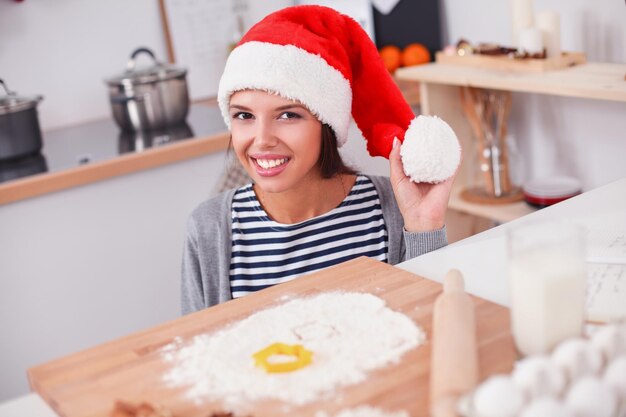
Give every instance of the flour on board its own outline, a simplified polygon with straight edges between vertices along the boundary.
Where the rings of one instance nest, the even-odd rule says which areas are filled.
[[[364,381],[368,372],[398,361],[403,354],[425,342],[425,334],[410,318],[385,306],[385,301],[370,293],[326,292],[315,296],[292,299],[280,305],[263,310],[219,331],[196,336],[187,343],[176,342],[163,349],[163,358],[172,366],[163,378],[169,386],[186,387],[188,397],[199,403],[218,400],[225,404],[236,405],[246,401],[276,399],[295,404],[303,404],[329,396],[338,388]],[[313,363],[299,370],[285,373],[268,373],[263,369],[255,366],[252,354],[276,342],[302,345],[313,353]]]

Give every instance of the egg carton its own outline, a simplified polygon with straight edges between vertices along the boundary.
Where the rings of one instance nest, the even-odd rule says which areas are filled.
[[[464,417],[626,417],[626,323],[620,322],[606,325],[599,328],[588,338],[573,338],[563,341],[548,355],[531,355],[517,361],[511,374],[499,374],[491,376],[472,391],[459,400],[458,411]]]

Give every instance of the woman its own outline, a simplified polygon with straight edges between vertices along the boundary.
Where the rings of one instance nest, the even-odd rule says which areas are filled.
[[[422,154],[431,155],[427,165],[436,167],[422,175],[430,183],[405,175],[399,137],[405,140],[412,135],[413,115],[379,58],[375,47],[355,21],[330,9],[317,6],[298,6],[275,12],[253,27],[230,55],[220,82],[218,101],[226,123],[231,130],[233,150],[252,179],[252,184],[222,194],[200,205],[190,217],[183,261],[182,296],[182,313],[189,313],[363,255],[394,264],[446,245],[444,218],[456,163],[447,173],[440,170],[450,162],[439,163],[426,148]],[[345,142],[351,116],[367,140],[370,154],[389,157],[391,178],[360,176],[343,164],[337,148]],[[425,164],[412,162],[421,169]]]

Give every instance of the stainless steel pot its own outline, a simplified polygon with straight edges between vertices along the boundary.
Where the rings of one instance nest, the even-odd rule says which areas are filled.
[[[16,158],[38,153],[42,147],[42,137],[36,108],[39,102],[44,98],[41,95],[29,97],[18,96],[17,93],[10,91],[4,82],[0,78],[0,83],[6,95],[0,95],[0,161]]]
[[[184,122],[188,113],[189,105],[188,89],[186,79],[186,69],[159,62],[152,51],[147,48],[138,48],[131,55],[124,73],[106,80],[108,87],[113,116],[118,125],[125,131],[133,132],[154,130],[180,124]],[[140,69],[136,69],[136,59],[141,54],[149,55],[153,62],[151,66]]]

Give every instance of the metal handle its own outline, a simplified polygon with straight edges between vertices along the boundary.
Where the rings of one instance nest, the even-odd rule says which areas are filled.
[[[154,54],[149,48],[145,47],[141,47],[139,48],[138,48],[132,53],[130,58],[127,64],[127,72],[131,72],[134,71],[136,64],[136,58],[139,54],[143,53],[147,54],[151,57],[155,64],[160,65],[160,63],[156,58]]]
[[[5,91],[8,97],[9,96],[15,96],[16,94],[16,92],[10,91],[8,87],[2,79],[0,79],[0,83]]]

